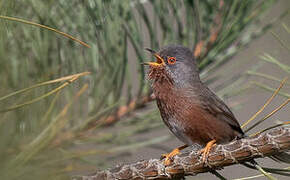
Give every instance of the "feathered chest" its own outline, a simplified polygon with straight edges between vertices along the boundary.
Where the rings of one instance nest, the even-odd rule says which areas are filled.
[[[164,79],[153,83],[153,90],[156,97],[156,101],[162,117],[164,121],[168,121],[170,119],[178,119],[183,118],[189,109],[191,109],[194,104],[192,101],[193,98],[187,96],[185,91],[181,89],[179,89],[173,86],[173,84]]]
[[[178,89],[166,83],[165,84],[153,82],[153,88],[156,99],[157,105],[164,123],[169,127],[170,131],[178,137],[182,141],[187,144],[193,144],[194,138],[187,136],[188,132],[195,132],[196,125],[192,124],[199,118],[192,116],[192,113],[197,112],[196,115],[200,117],[200,109],[198,101],[196,96],[188,95],[193,93],[188,93],[189,89]]]
[[[194,87],[188,86],[183,86],[181,87],[175,84],[175,83],[165,71],[165,69],[156,69],[152,68],[149,72],[149,79],[153,80],[152,87],[154,93],[156,97],[156,102],[161,114],[162,118],[167,125],[168,121],[178,121],[182,122],[189,121],[189,117],[191,113],[191,111],[199,108],[199,101],[198,95],[195,95]]]

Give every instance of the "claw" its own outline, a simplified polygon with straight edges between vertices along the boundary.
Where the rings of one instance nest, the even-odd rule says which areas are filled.
[[[187,147],[187,145],[186,145],[179,147],[173,150],[172,152],[164,154],[161,155],[161,159],[164,159],[165,157],[164,164],[165,166],[169,166],[172,162],[173,159],[172,159],[175,155],[179,154],[181,150]]]
[[[207,162],[208,156],[210,152],[211,149],[215,146],[216,146],[216,140],[212,140],[208,142],[205,148],[201,149],[199,152],[199,154],[202,154],[202,162],[205,163]]]

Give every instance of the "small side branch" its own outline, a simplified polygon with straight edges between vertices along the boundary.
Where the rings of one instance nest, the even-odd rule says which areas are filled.
[[[98,172],[92,175],[76,177],[75,179],[90,180],[120,179],[124,180],[129,179],[170,179],[181,178],[185,176],[208,172],[214,169],[222,169],[223,167],[248,161],[252,159],[278,154],[290,150],[290,127],[275,128],[266,133],[260,134],[253,137],[249,137],[234,141],[224,145],[218,145],[212,149],[208,159],[208,166],[201,162],[201,156],[197,154],[197,151],[192,149],[190,151],[182,153],[176,156],[175,157],[172,164],[166,167],[163,164],[163,160],[154,159],[141,161],[131,164],[118,166],[112,169]]]
[[[154,94],[150,95],[146,95],[141,97],[140,98],[131,100],[127,105],[121,106],[112,114],[110,116],[101,118],[99,120],[93,121],[92,122],[88,124],[88,127],[84,130],[93,129],[98,125],[108,126],[113,124],[115,123],[122,118],[135,110],[136,110],[143,107],[148,103],[154,100],[155,100],[155,98]]]

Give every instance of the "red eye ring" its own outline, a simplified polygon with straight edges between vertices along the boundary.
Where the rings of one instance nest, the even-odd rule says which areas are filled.
[[[176,60],[176,58],[174,57],[168,57],[167,60],[169,64],[175,64]]]

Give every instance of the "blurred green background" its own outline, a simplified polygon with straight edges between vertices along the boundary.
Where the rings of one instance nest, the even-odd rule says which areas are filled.
[[[96,169],[105,169],[117,163],[137,161],[142,158],[158,158],[161,153],[174,148],[179,142],[171,135],[162,122],[154,102],[150,102],[150,84],[146,79],[146,70],[140,63],[151,59],[150,55],[143,50],[147,47],[157,50],[164,45],[177,43],[189,47],[194,51],[201,43],[203,48],[197,59],[201,72],[202,79],[232,107],[241,123],[257,111],[259,106],[250,108],[252,104],[247,104],[245,99],[254,99],[259,91],[250,94],[249,89],[257,86],[267,91],[264,97],[259,96],[260,106],[283,77],[289,76],[289,28],[289,1],[256,1],[246,0],[242,1],[216,0],[197,1],[187,0],[178,1],[152,0],[89,0],[85,1],[55,0],[40,1],[36,0],[19,1],[13,0],[0,0],[0,15],[20,18],[48,26],[69,34],[89,44],[90,49],[51,31],[41,28],[0,18],[0,161],[0,179],[70,179],[71,175],[85,174]],[[282,55],[282,60],[263,49],[250,57],[244,50],[247,44],[274,28],[280,28],[282,34],[274,32],[269,36],[277,43],[277,54]],[[71,78],[56,82],[40,83],[83,72],[91,72],[91,74],[78,77],[74,82],[68,82]],[[290,97],[286,90],[280,96],[278,103]],[[12,94],[28,87],[33,87],[17,94]],[[240,176],[232,172],[231,178]],[[252,49],[261,47],[266,44],[262,43]],[[213,176],[200,176],[206,179]]]

